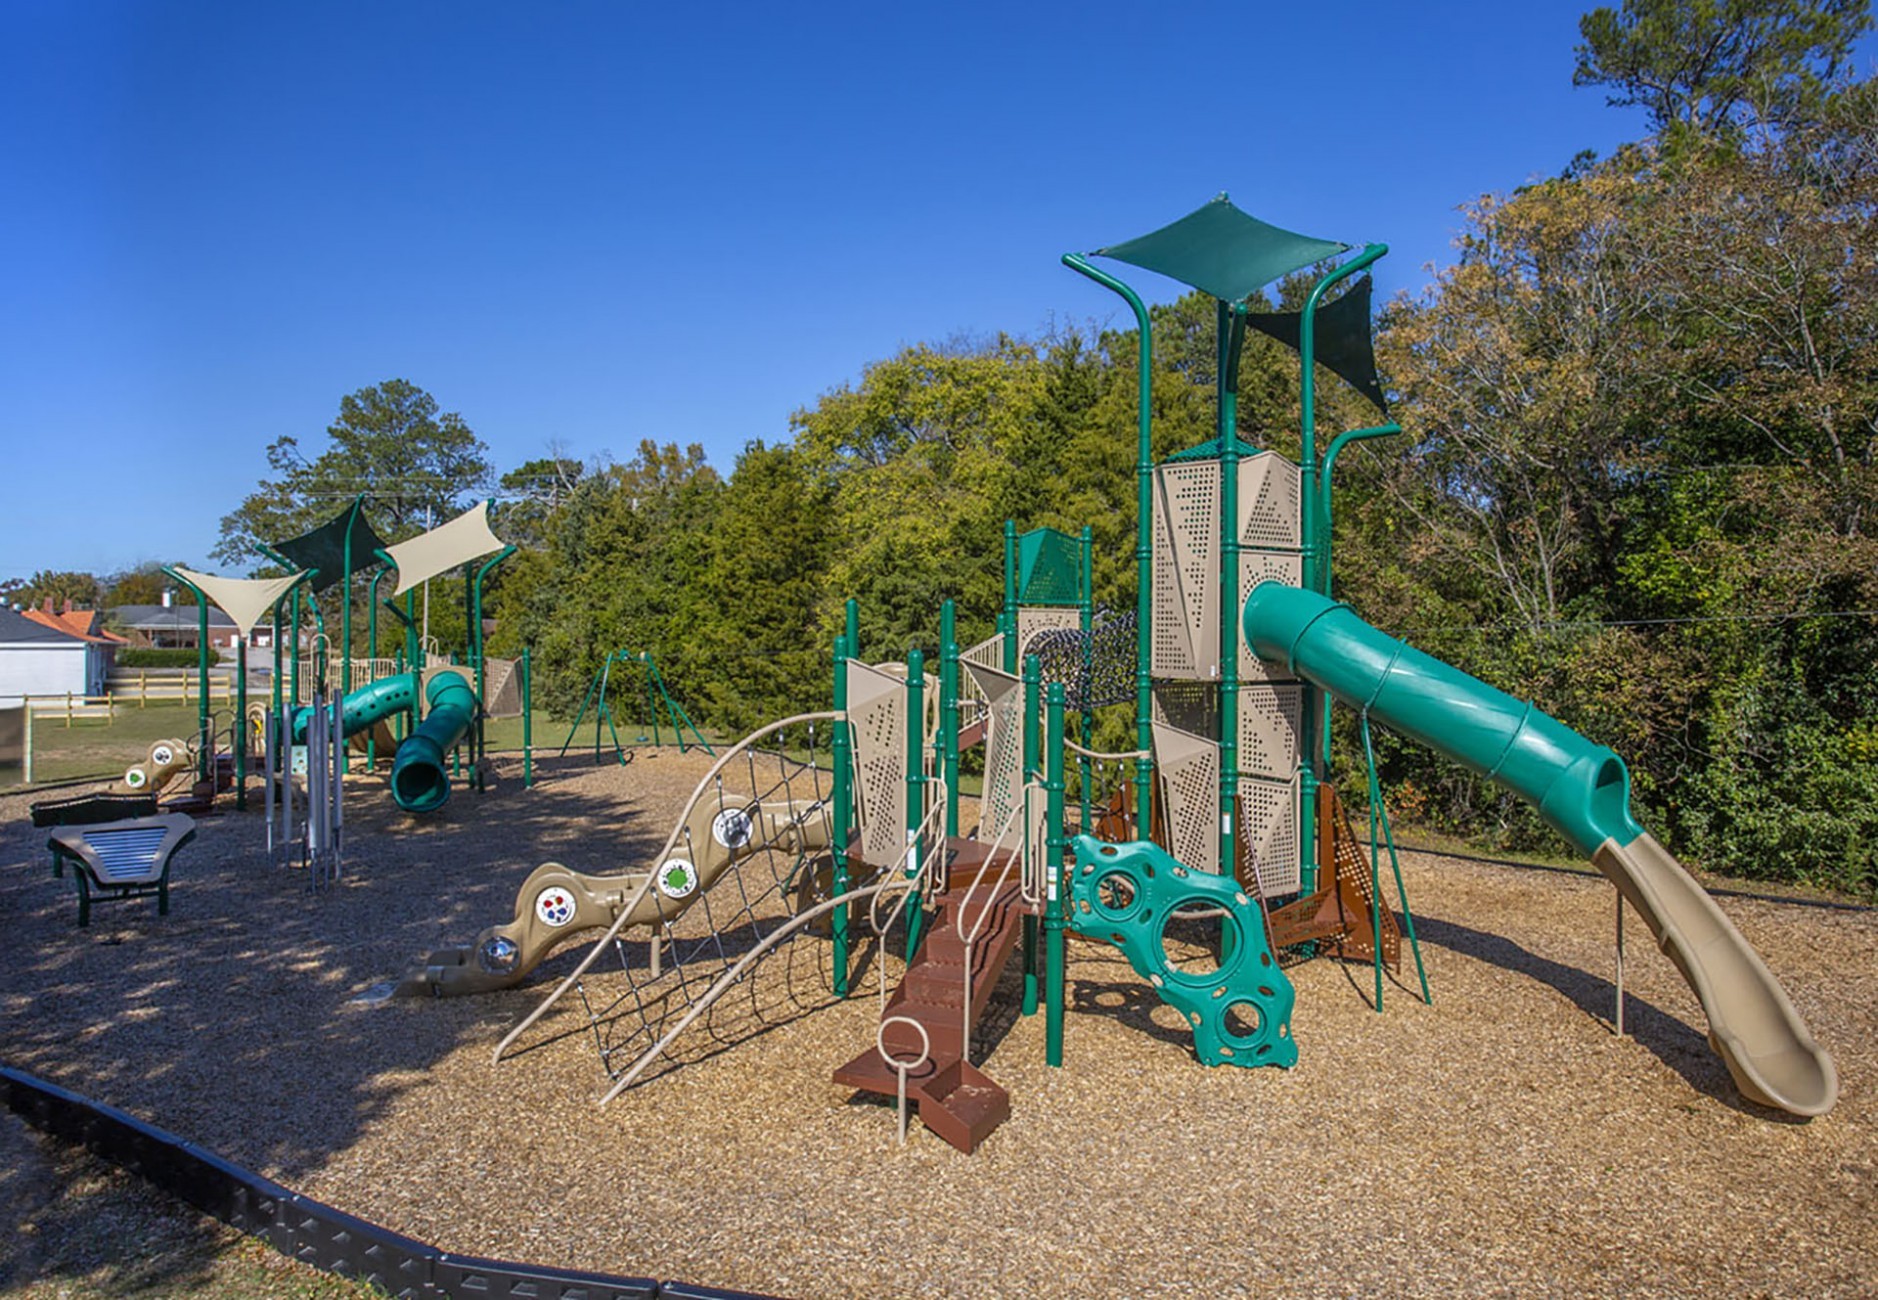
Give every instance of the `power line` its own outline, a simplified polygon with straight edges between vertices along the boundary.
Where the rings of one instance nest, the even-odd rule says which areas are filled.
[[[1562,630],[1734,623],[1786,622],[1833,618],[1878,618],[1878,609],[1836,610],[1774,614],[1753,614],[1610,620],[1569,620],[1543,623],[1534,628],[1522,624],[1504,623],[1416,629],[1404,634],[1421,636],[1465,632],[1516,632],[1526,630],[1558,631]]]

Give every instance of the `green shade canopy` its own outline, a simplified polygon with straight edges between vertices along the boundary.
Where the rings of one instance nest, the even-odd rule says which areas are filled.
[[[1350,250],[1351,245],[1302,235],[1267,224],[1239,210],[1223,193],[1199,209],[1162,228],[1125,242],[1095,250],[1094,255],[1117,259],[1169,277],[1228,302],[1239,302],[1282,276]]]
[[[1315,311],[1314,340],[1315,360],[1346,380],[1381,410],[1387,410],[1376,372],[1370,328],[1372,285],[1370,277],[1364,275],[1349,291]],[[1247,313],[1246,324],[1298,351],[1301,345],[1301,312],[1280,313]]]
[[[275,544],[272,549],[296,565],[317,571],[309,585],[315,591],[323,591],[347,578],[347,539],[350,538],[350,573],[365,573],[382,564],[375,552],[388,545],[375,531],[363,513],[362,495],[327,523],[299,537]]]

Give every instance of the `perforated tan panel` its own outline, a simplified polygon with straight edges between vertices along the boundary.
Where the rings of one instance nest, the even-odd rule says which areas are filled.
[[[1275,781],[1243,776],[1239,784],[1241,854],[1256,874],[1259,891],[1268,898],[1296,892],[1301,884],[1298,825],[1299,780]]]
[[[891,675],[851,659],[847,663],[848,716],[853,738],[857,812],[859,817],[863,860],[873,867],[891,866],[903,850],[905,839],[907,722],[905,684]]]
[[[1266,581],[1275,581],[1294,587],[1302,585],[1302,559],[1301,554],[1258,550],[1241,551],[1239,595],[1241,605],[1257,584]],[[1268,664],[1253,652],[1241,629],[1237,639],[1239,647],[1239,674],[1242,682],[1259,682],[1285,678],[1289,676],[1283,664]]]
[[[1153,724],[1153,745],[1166,813],[1170,852],[1190,869],[1219,873],[1219,752],[1215,742],[1161,723]]]
[[[963,666],[977,665],[993,669],[1001,669],[1003,636],[1000,632],[985,640],[961,651],[960,662]],[[986,698],[976,679],[968,672],[960,673],[959,690],[960,702],[963,707],[959,721],[962,727],[971,725],[986,706]]]
[[[1240,519],[1240,540],[1242,545],[1262,548],[1295,549],[1301,545],[1301,472],[1297,464],[1276,452],[1263,452],[1239,462],[1238,508]]]
[[[1302,704],[1302,688],[1295,684],[1247,684],[1239,692],[1239,767],[1242,774],[1281,780],[1292,778],[1298,769],[1299,753],[1298,745]]]
[[[517,660],[488,657],[485,662],[486,697],[482,703],[486,714],[492,717],[516,717],[522,714],[522,705]]]
[[[1032,641],[1041,632],[1059,629],[1075,629],[1080,627],[1080,611],[1075,608],[1047,607],[1020,607],[1018,611],[1019,661],[1020,668],[1025,655],[1029,653]]]
[[[1253,683],[1242,685],[1239,695],[1239,743],[1238,762],[1241,773],[1275,779],[1288,779],[1297,772],[1303,689],[1296,683],[1271,684]],[[1216,738],[1219,726],[1219,688],[1213,684],[1170,681],[1152,684],[1152,718],[1194,735]]]
[[[995,668],[975,663],[966,663],[967,672],[986,699],[989,714],[986,741],[985,771],[980,817],[980,837],[996,836],[1020,798],[1023,784],[1022,753],[1021,680]]]
[[[1153,604],[1152,671],[1157,676],[1190,680],[1212,680],[1218,677],[1218,527],[1220,468],[1217,460],[1166,464],[1155,469],[1152,549],[1154,580]]]

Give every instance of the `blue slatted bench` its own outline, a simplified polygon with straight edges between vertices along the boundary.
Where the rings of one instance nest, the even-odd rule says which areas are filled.
[[[195,821],[183,814],[167,814],[92,825],[70,826],[57,830],[47,841],[55,860],[68,859],[73,863],[79,901],[79,926],[88,926],[94,893],[100,901],[157,896],[159,915],[167,915],[170,864],[174,853],[195,838]]]

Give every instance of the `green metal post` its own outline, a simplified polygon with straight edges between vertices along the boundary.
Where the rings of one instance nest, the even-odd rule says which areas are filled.
[[[1316,446],[1315,413],[1315,315],[1326,291],[1333,285],[1373,263],[1388,252],[1387,245],[1371,244],[1355,257],[1332,270],[1313,287],[1300,314],[1300,408],[1301,534],[1303,585],[1307,589],[1323,592],[1322,555],[1319,548],[1320,527],[1318,489],[1322,469]],[[1316,887],[1317,791],[1320,784],[1318,751],[1323,741],[1313,733],[1320,730],[1320,707],[1314,686],[1303,685],[1301,703],[1299,845],[1302,884],[1306,890]]]
[[[1331,595],[1334,522],[1332,506],[1333,473],[1336,462],[1343,449],[1353,442],[1395,435],[1402,432],[1399,424],[1392,422],[1383,425],[1345,431],[1334,438],[1322,458],[1319,488],[1320,549],[1322,560],[1322,594]],[[1331,768],[1331,729],[1333,701],[1326,694],[1322,700],[1319,731],[1319,782],[1329,780]]]
[[[1039,729],[1039,709],[1042,699],[1040,660],[1035,654],[1025,656],[1020,689],[1020,703],[1023,719],[1022,735],[1023,783],[1027,787],[1042,776]],[[1023,986],[1022,1015],[1034,1015],[1038,1007],[1038,934],[1037,917],[1027,914],[1023,919]],[[1029,837],[1028,812],[1026,809],[1024,834]],[[1030,796],[1027,788],[1023,797],[1027,806]]]
[[[470,668],[470,679],[473,683],[476,677],[475,656],[476,637],[474,632],[475,614],[475,586],[473,574],[469,566],[465,565],[463,573],[463,610],[465,622],[465,666]],[[475,742],[477,729],[473,723],[452,753],[459,767],[461,762],[461,752],[466,746],[470,751],[470,760],[473,766],[476,758]]]
[[[282,714],[282,622],[280,612],[280,605],[277,600],[272,609],[272,639],[273,659],[271,679],[272,711],[277,715]]]
[[[343,647],[341,696],[350,694],[352,653],[351,630],[352,593],[351,584],[353,578],[352,559],[352,528],[362,506],[363,495],[355,499],[347,524],[345,536],[342,546],[342,560],[343,576],[341,585],[342,637]]]
[[[850,890],[848,861],[853,792],[850,726],[847,717],[847,662],[850,642],[845,634],[835,639],[833,651],[832,704],[836,717],[831,745],[831,759],[834,771],[831,816],[832,844],[832,896],[841,897]],[[850,908],[838,907],[831,913],[835,996],[846,997],[850,991]]]
[[[213,745],[209,729],[209,715],[210,709],[208,667],[209,642],[208,637],[208,600],[202,590],[169,566],[163,566],[162,573],[186,587],[196,596],[198,631],[198,780],[207,779],[210,773]]]
[[[1238,747],[1240,544],[1238,521],[1238,472],[1240,461],[1236,428],[1238,363],[1245,326],[1245,304],[1218,304],[1218,432],[1220,447],[1220,580],[1219,841],[1220,871],[1229,878],[1236,878],[1238,868],[1236,810],[1239,775]]]
[[[923,819],[924,753],[922,726],[924,703],[924,655],[918,648],[908,651],[906,663],[907,756],[905,820],[908,843],[912,846],[906,860],[906,873],[909,879],[916,878],[922,865],[917,839]],[[911,892],[907,905],[907,926],[906,957],[911,962],[923,937],[923,897],[916,886]]]
[[[373,575],[368,588],[369,599],[368,614],[368,638],[369,644],[368,659],[375,659],[377,655],[378,584],[389,570],[381,565]],[[367,732],[367,770],[375,769],[377,760],[375,735],[378,728],[374,727]]]
[[[299,708],[301,696],[301,670],[299,654],[303,616],[301,589],[296,588],[293,594],[291,620],[293,644],[291,655],[291,687],[290,702],[293,708]]]
[[[1124,298],[1135,316],[1138,338],[1136,594],[1137,614],[1136,683],[1136,749],[1145,752],[1152,750],[1151,674],[1152,630],[1152,530],[1153,458],[1151,428],[1152,394],[1152,335],[1150,314],[1138,295],[1124,283],[1089,264],[1080,254],[1065,254],[1063,264]],[[1147,839],[1151,821],[1152,758],[1136,762],[1137,835]]]
[[[524,788],[532,788],[532,676],[530,647],[523,646],[520,665],[523,720],[523,764]]]
[[[1016,551],[1017,547],[1015,521],[1007,519],[1004,523],[1003,543],[1004,597],[1000,620],[1004,634],[1002,642],[1002,665],[1005,672],[1015,674],[1018,669],[1018,604]]]
[[[498,565],[515,553],[516,547],[511,545],[504,548],[482,564],[475,572],[471,621],[472,640],[478,702],[479,706],[474,726],[475,741],[473,751],[477,762],[475,779],[477,790],[484,788],[482,760],[486,751],[486,733],[485,720],[487,709],[486,668],[482,609],[483,587],[488,574]]]
[[[1046,830],[1044,871],[1046,875],[1045,908],[1046,1064],[1059,1068],[1063,1062],[1063,1038],[1066,997],[1065,929],[1067,922],[1067,897],[1062,885],[1062,868],[1067,840],[1064,831],[1065,804],[1063,735],[1065,702],[1063,684],[1054,681],[1048,685],[1045,746],[1046,752]]]
[[[940,722],[941,772],[945,787],[946,808],[944,827],[947,838],[956,837],[959,832],[958,806],[960,686],[960,655],[956,637],[956,617],[955,602],[948,598],[941,607],[941,717]]]
[[[246,811],[246,790],[248,735],[246,725],[248,632],[238,629],[236,642],[237,652],[237,682],[235,719],[231,741],[234,752],[236,775],[236,807],[238,811]]]
[[[1085,524],[1080,531],[1081,583],[1079,597],[1080,628],[1082,633],[1083,663],[1083,705],[1080,718],[1080,742],[1084,748],[1093,748],[1094,714],[1092,705],[1094,660],[1093,637],[1093,554],[1092,529]],[[1078,768],[1080,783],[1080,833],[1093,833],[1092,808],[1093,763],[1085,756],[1078,755]]]

